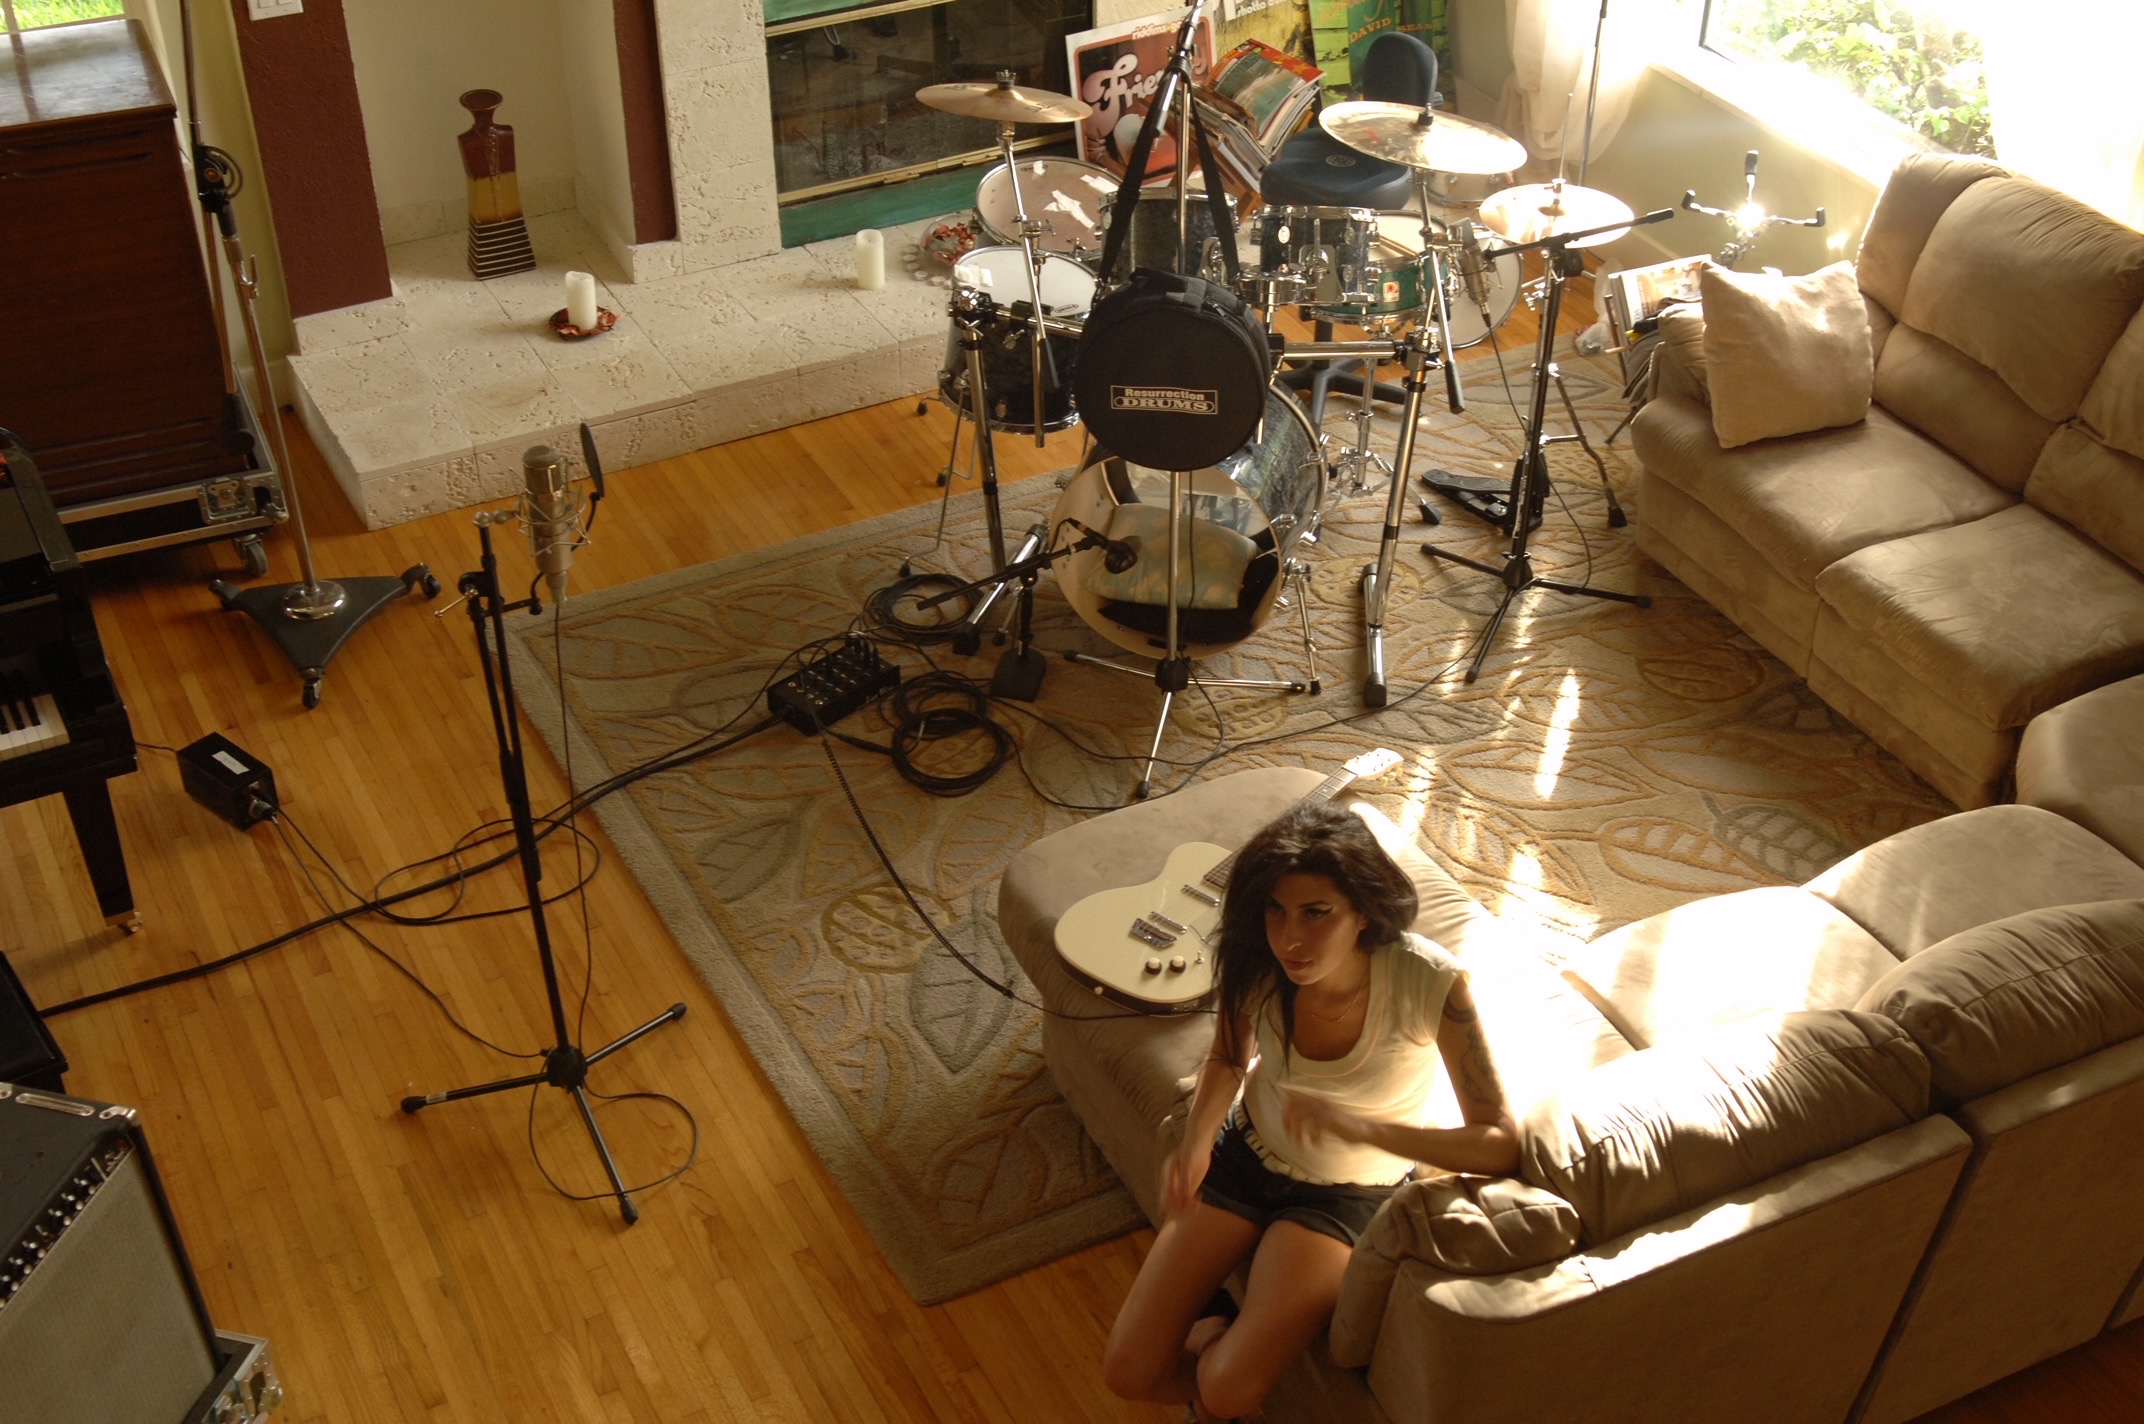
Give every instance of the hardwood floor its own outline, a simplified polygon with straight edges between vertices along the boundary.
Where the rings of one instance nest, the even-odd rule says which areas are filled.
[[[506,1094],[402,1115],[399,1098],[527,1071],[463,1038],[384,955],[407,963],[476,1032],[526,1051],[549,1029],[526,918],[512,914],[427,929],[379,922],[313,933],[220,973],[54,1018],[75,1093],[139,1106],[217,1323],[272,1339],[290,1393],[279,1417],[296,1421],[1174,1421],[1175,1411],[1121,1405],[1098,1382],[1100,1343],[1151,1235],[1103,1245],[937,1308],[918,1308],[902,1291],[746,1050],[590,817],[583,825],[605,858],[586,896],[596,959],[584,1041],[601,1044],[678,1001],[689,1014],[596,1070],[602,1091],[673,1094],[699,1121],[698,1161],[675,1182],[642,1195],[643,1221],[625,1230],[605,1203],[569,1201],[547,1187],[530,1150],[573,1192],[598,1190],[598,1168],[564,1094]],[[391,868],[437,855],[505,811],[467,618],[439,612],[477,551],[469,510],[366,533],[293,423],[295,453],[322,575],[388,574],[426,560],[450,589],[437,605],[393,605],[340,653],[315,712],[300,707],[298,678],[254,626],[218,611],[205,583],[234,562],[219,544],[96,566],[99,624],[141,742],[176,747],[218,730],[271,763],[289,816],[340,874],[367,891]],[[171,754],[144,749],[141,770],[112,786],[145,929],[132,937],[102,927],[58,800],[0,811],[1,948],[43,1005],[201,963],[285,933],[345,896],[266,824],[239,833],[187,798]],[[587,592],[935,498],[950,420],[903,401],[618,474],[593,543],[573,563],[574,589]],[[2144,1414],[2144,1328],[2131,1327],[1930,1416],[1950,1424],[2128,1420]],[[677,1169],[692,1145],[683,1117],[661,1101],[627,1099],[601,1108],[623,1174],[640,1182]],[[1069,464],[1077,436],[999,442],[1007,478]],[[572,1004],[583,984],[580,915],[564,905],[551,918]],[[516,881],[496,872],[473,886],[461,912],[517,905]],[[539,809],[563,799],[561,771],[538,749],[530,768]],[[575,858],[561,837],[547,849],[548,887],[571,884]],[[293,540],[275,537],[273,578],[296,577]]]

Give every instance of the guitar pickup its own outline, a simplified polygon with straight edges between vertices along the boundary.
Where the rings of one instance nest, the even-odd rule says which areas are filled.
[[[1191,932],[1189,927],[1158,911],[1151,911],[1144,917],[1150,922],[1159,926],[1175,935],[1180,936]]]
[[[1166,948],[1175,943],[1177,936],[1152,923],[1147,918],[1143,917],[1134,921],[1129,930],[1131,936],[1151,946],[1158,948]]]
[[[1189,884],[1180,885],[1180,891],[1214,908],[1219,908],[1222,902],[1220,898],[1199,887]]]

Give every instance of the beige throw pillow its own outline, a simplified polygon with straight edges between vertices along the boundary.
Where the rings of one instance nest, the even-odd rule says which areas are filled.
[[[1700,271],[1700,285],[1705,322],[1704,353],[1716,439],[1723,448],[1856,423],[1867,416],[1873,382],[1872,345],[1866,310],[1851,263],[1840,262],[1802,278],[1736,273],[1710,263]]]

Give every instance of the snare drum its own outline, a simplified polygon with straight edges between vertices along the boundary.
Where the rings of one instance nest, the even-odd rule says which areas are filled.
[[[1191,191],[1187,224],[1190,245],[1195,258],[1189,266],[1178,265],[1177,195],[1174,188],[1140,188],[1127,242],[1131,261],[1118,272],[1144,267],[1200,277],[1208,241],[1215,237],[1211,208],[1205,192],[1196,187]],[[1102,222],[1105,235],[1114,212],[1117,195],[1113,194],[1102,203]],[[1237,204],[1233,195],[1223,194],[1229,216],[1231,242],[1237,225]]]
[[[1035,239],[1038,249],[1090,264],[1098,259],[1102,243],[1104,206],[1118,187],[1118,179],[1104,168],[1074,159],[1050,157],[1017,160],[1020,194],[1030,219],[1045,228]],[[976,223],[990,245],[1019,246],[1020,238],[1011,171],[1002,162],[988,170],[979,183],[975,206]]]
[[[1421,268],[1415,263],[1421,247],[1421,221],[1416,215],[1379,215],[1370,264],[1372,300],[1366,304],[1338,304],[1318,309],[1321,315],[1356,324],[1418,312],[1422,305]],[[1489,322],[1485,326],[1480,309],[1467,294],[1458,271],[1456,252],[1445,250],[1446,297],[1452,349],[1463,349],[1480,343],[1507,320],[1520,298],[1523,279],[1520,255],[1511,252],[1486,264]]]
[[[1034,419],[1029,327],[1003,313],[1008,307],[1030,301],[1029,274],[1024,253],[1020,247],[975,248],[960,259],[953,273],[957,284],[986,292],[1001,312],[983,328],[981,354],[992,430],[1007,432],[1032,431]],[[1077,423],[1071,382],[1078,342],[1076,335],[1053,333],[1046,336],[1043,399],[1043,429],[1056,432]],[[1092,306],[1096,279],[1070,257],[1046,254],[1040,272],[1040,291],[1046,315],[1083,319]],[[968,389],[968,369],[957,320],[949,328],[938,388],[947,404],[973,418]]]
[[[1370,209],[1270,205],[1261,210],[1258,220],[1260,264],[1269,274],[1285,267],[1302,281],[1301,302],[1321,307],[1361,300],[1367,293],[1372,240],[1376,230],[1376,216]]]

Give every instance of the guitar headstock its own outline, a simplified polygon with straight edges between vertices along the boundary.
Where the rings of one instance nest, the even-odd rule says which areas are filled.
[[[1400,754],[1390,749],[1376,748],[1352,759],[1344,764],[1345,770],[1357,780],[1374,780],[1398,765],[1403,759]]]

